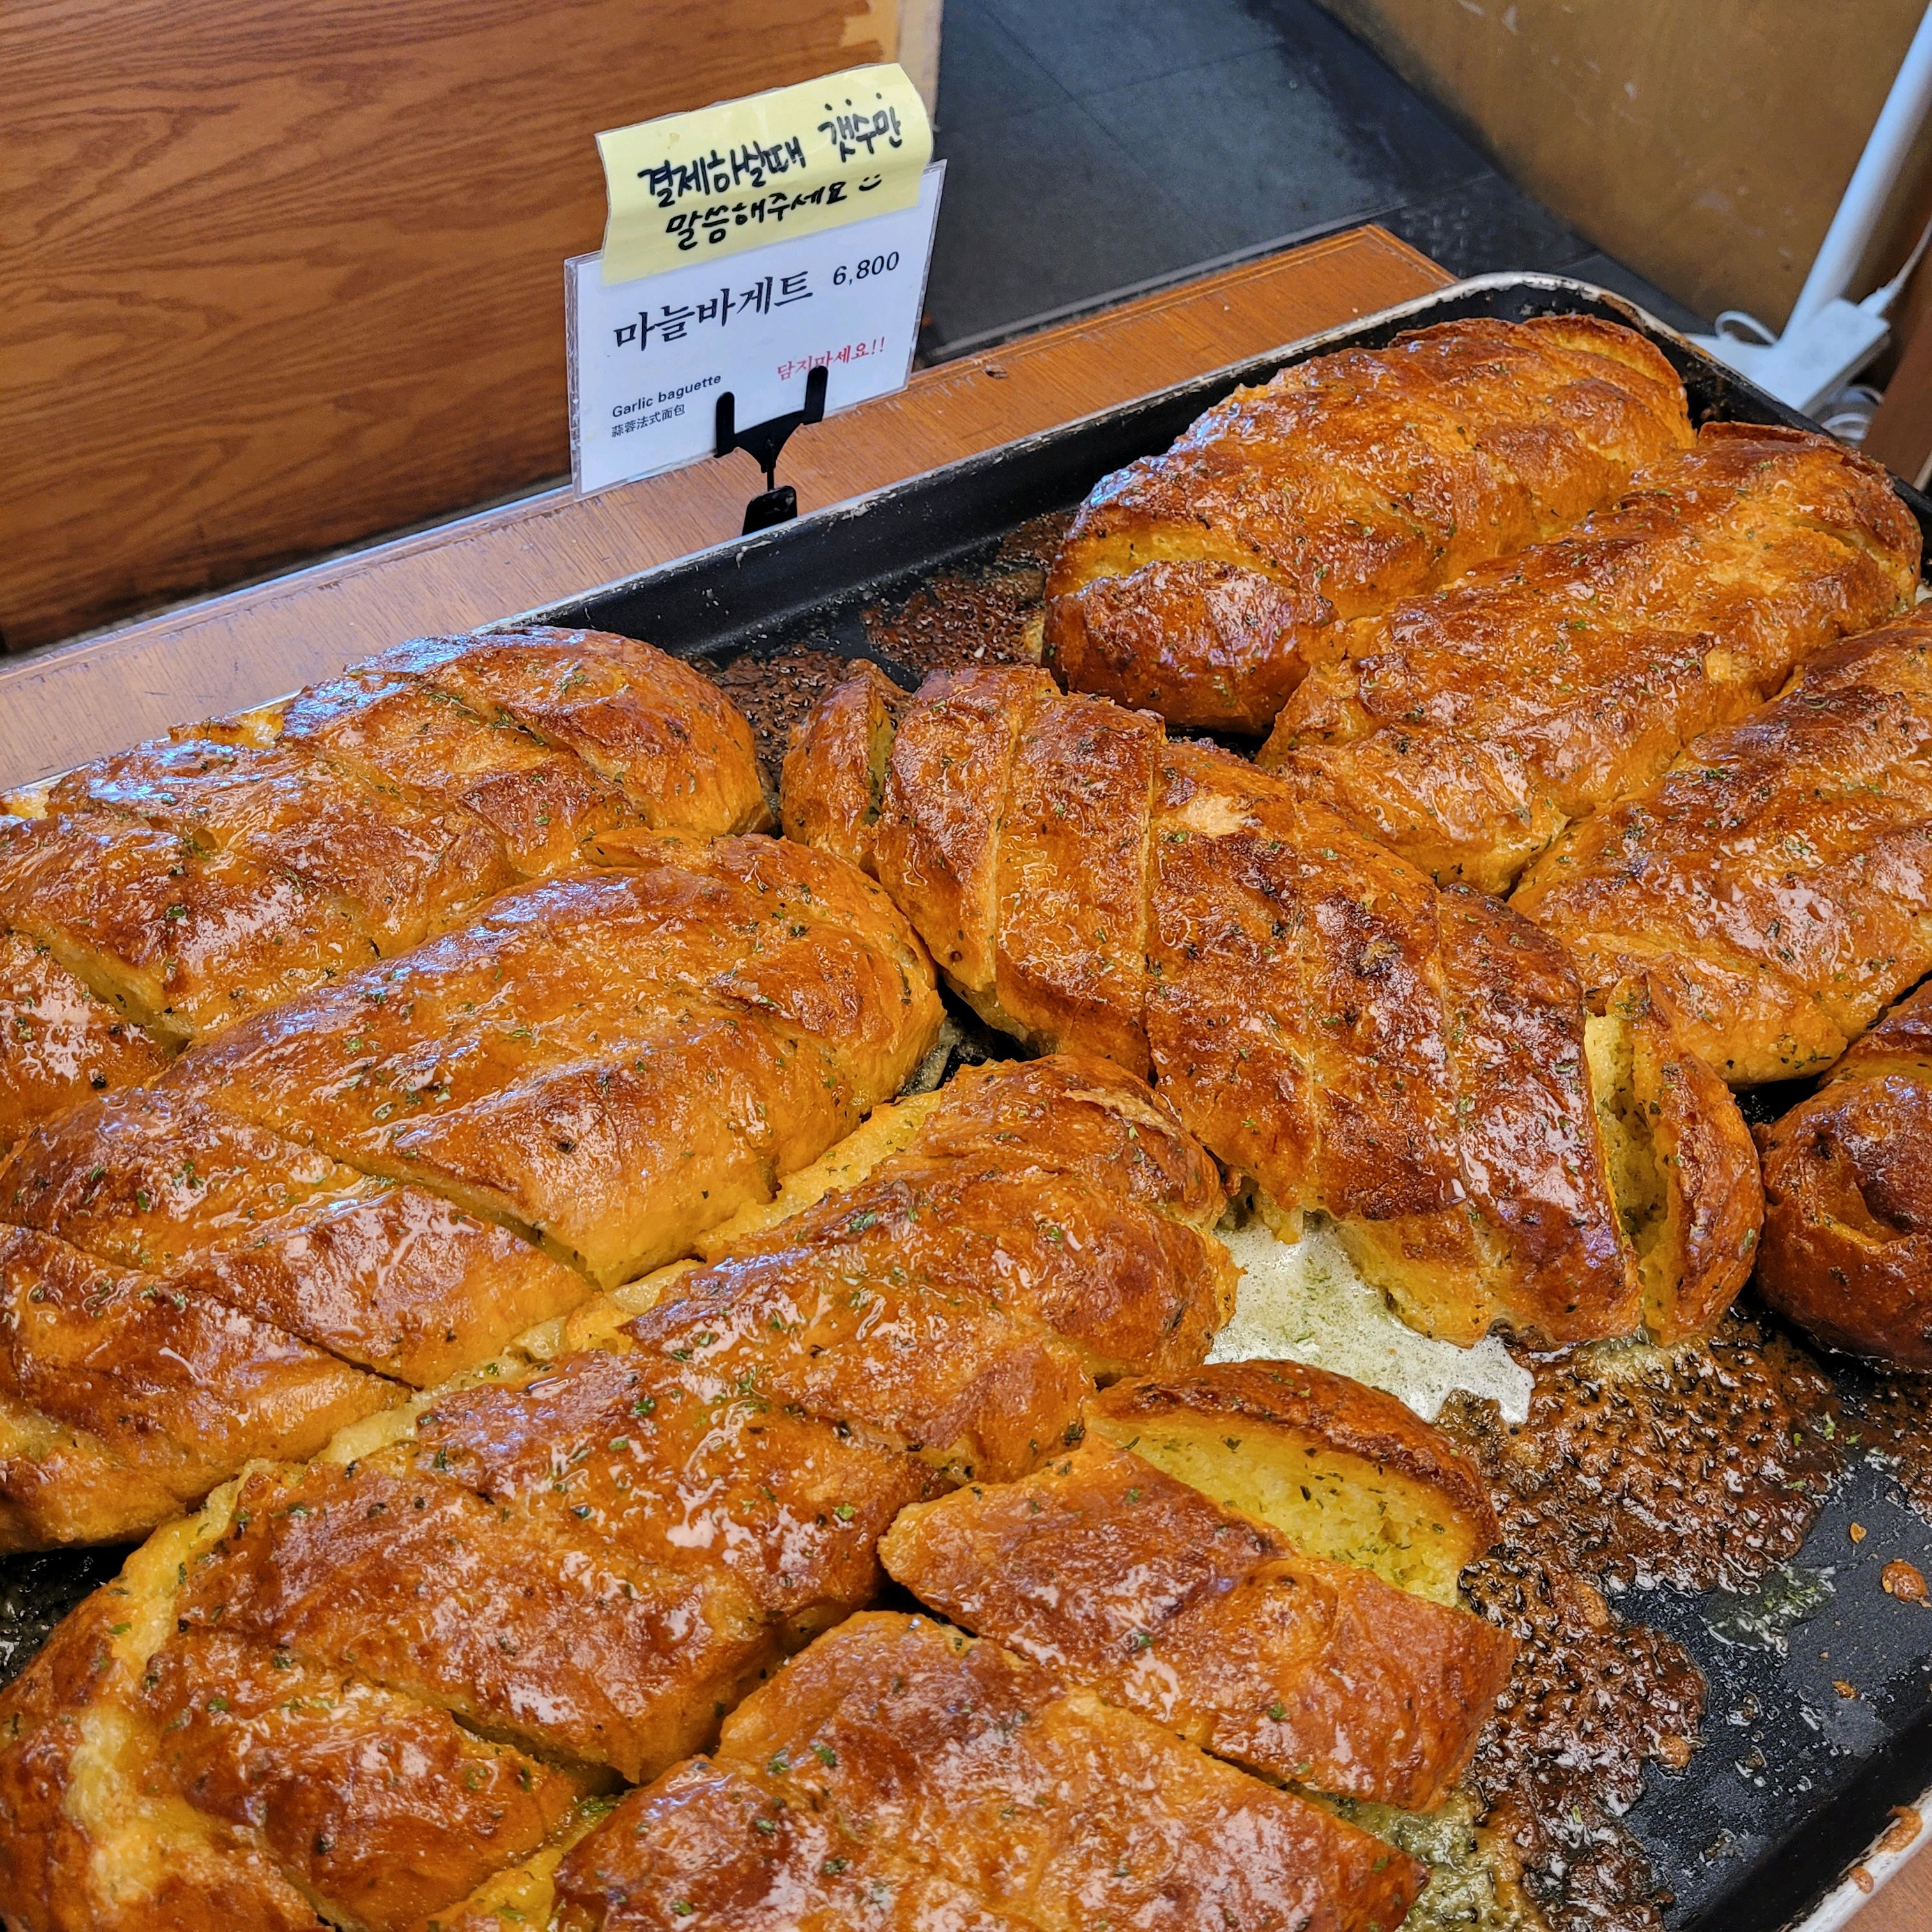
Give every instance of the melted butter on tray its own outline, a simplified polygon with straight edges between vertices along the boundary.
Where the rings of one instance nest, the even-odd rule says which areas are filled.
[[[1356,1270],[1332,1228],[1312,1219],[1298,1240],[1282,1240],[1258,1217],[1219,1232],[1241,1274],[1234,1316],[1214,1341],[1210,1361],[1292,1358],[1352,1377],[1394,1394],[1424,1419],[1433,1420],[1452,1391],[1494,1400],[1505,1423],[1520,1424],[1527,1420],[1534,1379],[1493,1336],[1470,1349],[1420,1335],[1407,1327]]]
[[[1361,1800],[1318,1799],[1324,1808],[1423,1861],[1431,1870],[1424,1893],[1401,1924],[1407,1932],[1548,1932],[1547,1922],[1521,1888],[1507,1853],[1479,1828],[1478,1800],[1466,1790],[1456,1793],[1436,1812],[1426,1816]]]

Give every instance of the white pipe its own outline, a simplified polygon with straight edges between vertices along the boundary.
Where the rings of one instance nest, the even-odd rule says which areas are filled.
[[[1932,102],[1932,6],[1928,7],[1785,327],[1785,334],[1792,335],[1832,301],[1846,295]]]

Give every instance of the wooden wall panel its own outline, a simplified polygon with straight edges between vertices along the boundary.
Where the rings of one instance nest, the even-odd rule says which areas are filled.
[[[1921,16],[1925,0],[1322,0],[1409,79],[1457,114],[1510,175],[1590,238],[1703,314],[1742,306],[1778,328],[1794,300]],[[1858,292],[1884,279],[1909,253],[1932,158],[1929,128]]]
[[[13,649],[39,644],[129,610],[499,496],[567,470],[561,262],[599,244],[604,208],[594,130],[895,55],[899,8],[889,0],[6,0],[0,28],[0,633]]]

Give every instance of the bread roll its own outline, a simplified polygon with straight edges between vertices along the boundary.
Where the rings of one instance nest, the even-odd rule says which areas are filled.
[[[1305,1801],[1204,1756],[1156,1724],[1084,1691],[1063,1692],[1054,1674],[988,1642],[975,1642],[922,1618],[873,1612],[852,1618],[801,1654],[728,1719],[715,1762],[633,1796],[564,1860],[556,1886],[571,1928],[670,1927],[700,1899],[712,1922],[780,1928],[797,1922],[772,1908],[727,1918],[727,1901],[785,1896],[802,1880],[817,1912],[825,1881],[860,1874],[878,1884],[904,1864],[944,1888],[945,1913],[892,1918],[894,1925],[998,1924],[1000,1909],[1043,1932],[1090,1932],[1097,1923],[1301,1927],[1310,1932],[1361,1932],[1397,1925],[1427,1875],[1417,1862]],[[778,1838],[778,1821],[788,1814],[841,1819],[856,1844],[820,1862],[815,1882],[805,1863],[822,1845],[808,1824]],[[706,1832],[704,1858],[672,1820],[688,1804],[713,1818],[728,1804],[740,1831]],[[778,1872],[755,1858],[761,1836],[785,1862]]]
[[[1364,832],[1436,877],[1502,893],[1567,827],[1651,785],[1695,736],[1742,717],[1778,690],[1796,664],[1847,634],[1868,628],[1907,607],[1918,576],[1921,533],[1880,470],[1828,437],[1736,424],[1710,424],[1694,448],[1640,471],[1627,497],[1561,539],[1477,568],[1450,586],[1340,629],[1338,660],[1318,668],[1281,711],[1260,762],[1307,784]]]
[[[748,1214],[706,1265],[584,1304],[558,1334],[344,1432],[310,1462],[256,1463],[194,1516],[164,1526],[0,1697],[0,1898],[25,1932],[54,1932],[86,1912],[95,1924],[314,1926],[316,1916],[398,1932],[432,1913],[453,1923],[480,1898],[525,1903],[544,1924],[556,1860],[607,1811],[614,1786],[653,1776],[715,1733],[719,1714],[788,1652],[873,1598],[882,1583],[874,1545],[902,1505],[938,1493],[965,1436],[992,1442],[1017,1472],[1059,1447],[1094,1385],[1086,1363],[1174,1369],[1197,1361],[1230,1298],[1232,1268],[1208,1232],[1225,1198],[1211,1161],[1137,1081],[1102,1062],[1062,1059],[969,1072],[940,1093],[890,1109],[798,1181],[789,1212]],[[1370,1842],[1307,1813],[1310,1856]],[[248,1190],[232,1160],[214,1213],[239,1212]],[[945,1334],[932,1347],[904,1324],[922,1310]],[[1037,1217],[1016,1217],[1015,1188],[1040,1189]],[[1065,1370],[1064,1382],[1027,1379],[1042,1360]],[[936,1437],[931,1418],[971,1420]],[[1200,1761],[1168,1739],[1183,1771]]]
[[[1552,1345],[1636,1331],[1675,1340],[1713,1323],[1748,1274],[1758,1188],[1748,1137],[1720,1084],[1683,1078],[1671,1010],[1634,985],[1593,1025],[1568,955],[1526,921],[1473,891],[1441,888],[1294,785],[1216,750],[1166,742],[1157,720],[1090,697],[1062,695],[1043,671],[1009,668],[934,676],[884,730],[846,728],[867,691],[834,692],[800,732],[785,763],[785,821],[872,870],[913,920],[951,983],[991,1023],[1039,1047],[1082,1047],[1154,1075],[1161,1094],[1222,1162],[1254,1181],[1277,1216],[1328,1213],[1358,1266],[1424,1331],[1468,1344],[1499,1322]],[[1709,1157],[1678,1162],[1652,1129],[1669,1083],[1676,1097],[1671,1132]],[[1593,1038],[1641,1024],[1646,1053],[1592,1056]],[[1629,1124],[1612,1159],[1606,1110]]]
[[[476,923],[240,1022],[183,1053],[158,1084],[100,1094],[28,1136],[0,1174],[0,1546],[125,1537],[200,1498],[253,1456],[310,1455],[339,1426],[488,1357],[531,1324],[562,1316],[591,1292],[688,1254],[699,1236],[771,1192],[902,1086],[933,1042],[940,1015],[929,964],[880,890],[831,858],[767,837],[683,842],[653,835],[622,866],[574,873],[498,896]]]
[[[761,826],[767,816],[749,727],[710,680],[646,644],[598,632],[544,630],[415,640],[288,699],[118,754],[14,796],[0,831],[0,1152],[33,1124],[92,1093],[150,1076],[165,1056],[257,1011],[460,923],[488,893],[580,863],[586,838],[627,826],[715,836]]]
[[[1932,622],[1916,620],[1844,640],[1805,664],[1784,693],[1741,722],[1696,740],[1652,788],[1574,827],[1526,875],[1511,903],[1569,947],[1593,996],[1628,974],[1646,974],[1667,996],[1694,1052],[1738,1085],[1813,1074],[1828,1064],[1896,998],[1932,968]]]
[[[1290,365],[1262,386],[1240,389],[1200,418],[1168,450],[1102,479],[1076,517],[1049,574],[1045,646],[1068,686],[1154,710],[1175,724],[1259,734],[1310,669],[1334,653],[1340,626],[1457,577],[1474,564],[1558,533],[1617,496],[1635,469],[1690,443],[1682,386],[1660,353],[1634,332],[1590,318],[1546,316],[1520,324],[1480,319],[1438,325],[1378,350],[1352,350]]]
[[[1760,1293],[1822,1346],[1922,1374],[1932,1372],[1932,985],[1914,992],[1852,1046],[1814,1094],[1779,1119],[1766,1137],[1763,1157],[1768,1208],[1756,1279]]]
[[[926,1604],[1040,1664],[1066,1685],[1087,1685],[1218,1755],[1315,1789],[1426,1811],[1437,1808],[1466,1763],[1510,1670],[1514,1646],[1506,1634],[1460,1608],[1390,1585],[1370,1568],[1310,1552],[1281,1522],[1216,1500],[1214,1491],[1166,1473],[1156,1459],[1094,1438],[1019,1482],[968,1486],[902,1511],[880,1548],[886,1570]],[[1306,1458],[1289,1453],[1274,1473],[1277,1485],[1298,1493]],[[1231,1436],[1230,1460],[1261,1461],[1268,1447]],[[1370,1405],[1379,1392],[1350,1385]]]

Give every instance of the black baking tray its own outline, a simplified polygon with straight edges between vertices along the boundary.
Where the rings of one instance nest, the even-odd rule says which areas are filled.
[[[1932,1785],[1932,1610],[1892,1601],[1877,1586],[1882,1562],[1900,1556],[1932,1573],[1932,1526],[1912,1511],[1884,1468],[1867,1459],[1851,1463],[1792,1567],[1814,1578],[1824,1606],[1774,1645],[1738,1640],[1736,1598],[1681,1596],[1666,1588],[1623,1598],[1625,1616],[1666,1631],[1689,1650],[1710,1685],[1702,1747],[1682,1774],[1656,1774],[1627,1820],[1677,1900],[1665,1915],[1673,1932],[1771,1932],[1838,1922],[1833,1904],[1846,1870],[1891,1822],[1892,1808],[1916,1804]],[[863,498],[503,621],[591,626],[646,638],[678,656],[720,661],[808,650],[879,659],[865,614],[898,604],[939,575],[991,560],[1004,537],[1036,516],[1072,507],[1104,473],[1167,446],[1206,406],[1288,364],[1344,346],[1384,345],[1402,332],[1453,319],[1574,314],[1600,316],[1636,329],[1655,343],[1685,380],[1693,417],[1814,427],[1622,298],[1566,278],[1514,273],[1482,277],[1063,427],[992,450]],[[43,1634],[45,1610],[112,1573],[122,1552],[100,1550],[0,1562],[0,1679],[12,1674]],[[1902,483],[1898,490],[1932,541],[1932,501]],[[1848,1396],[1858,1394],[1859,1370],[1826,1364]],[[1854,1518],[1870,1533],[1855,1547],[1846,1532]],[[1837,1695],[1834,1679],[1858,1685],[1855,1702]]]
[[[1886,1469],[1865,1459],[1852,1463],[1791,1567],[1830,1593],[1816,1614],[1782,1635],[1784,1649],[1736,1638],[1738,1598],[1681,1596],[1667,1588],[1625,1597],[1618,1606],[1628,1618],[1667,1631],[1690,1651],[1710,1686],[1702,1748],[1682,1774],[1651,1774],[1646,1796],[1626,1818],[1677,1901],[1664,1915],[1673,1932],[1772,1932],[1838,1922],[1846,1871],[1892,1822],[1892,1807],[1917,1804],[1932,1786],[1932,1610],[1894,1602],[1878,1586],[1883,1562],[1901,1556],[1932,1574],[1932,1527],[1910,1510]],[[862,499],[550,605],[514,621],[589,626],[644,638],[674,653],[716,661],[809,650],[880,659],[864,614],[900,602],[941,573],[968,569],[1022,522],[1075,506],[1107,472],[1166,447],[1208,406],[1290,363],[1347,346],[1381,346],[1406,331],[1454,319],[1596,315],[1636,329],[1655,344],[1684,380],[1694,422],[1729,420],[1816,428],[1622,297],[1570,278],[1518,272],[1481,277],[1077,422],[970,458]],[[1932,542],[1932,499],[1900,482],[1898,492]],[[1826,1363],[1846,1396],[1857,1396],[1861,1371]],[[1847,1535],[1852,1520],[1870,1532],[1856,1547]],[[1858,1686],[1856,1701],[1837,1694],[1836,1680]]]

